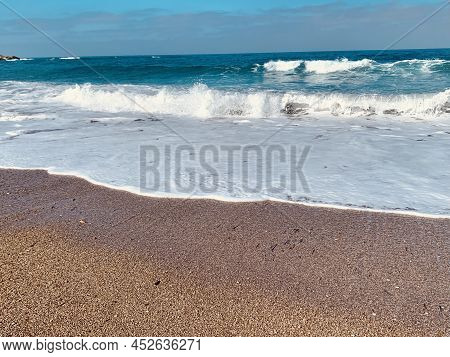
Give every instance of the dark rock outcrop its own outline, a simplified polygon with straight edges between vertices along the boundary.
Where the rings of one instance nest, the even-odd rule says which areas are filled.
[[[14,56],[0,55],[0,61],[3,60],[18,60],[21,58]]]
[[[392,115],[400,115],[400,112],[396,109],[386,109],[388,110],[384,110],[383,113],[383,114]]]
[[[305,103],[287,103],[285,107],[282,111],[282,113],[284,113],[288,115],[292,115],[305,114],[307,113],[307,108],[309,108],[309,105]]]

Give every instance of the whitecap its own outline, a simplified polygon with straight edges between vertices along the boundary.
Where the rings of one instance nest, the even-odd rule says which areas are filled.
[[[441,59],[409,59],[407,60],[403,60],[397,61],[390,63],[386,63],[380,64],[381,67],[390,70],[394,70],[397,68],[401,68],[405,66],[413,67],[416,66],[423,72],[428,73],[432,73],[435,66],[441,65],[445,64],[450,63],[450,61]]]
[[[292,71],[299,67],[302,63],[304,61],[298,60],[286,61],[279,60],[275,61],[270,61],[264,64],[263,66],[267,72],[281,72]]]
[[[324,74],[343,71],[348,71],[360,68],[371,67],[375,62],[369,59],[364,59],[355,61],[351,61],[346,58],[334,60],[321,60],[305,61],[305,71],[320,74]]]

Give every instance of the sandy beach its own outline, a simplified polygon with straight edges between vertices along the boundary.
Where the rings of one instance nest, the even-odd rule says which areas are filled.
[[[149,198],[97,186],[75,177],[49,175],[44,171],[0,170],[0,336],[7,336],[262,336],[450,336],[449,241],[450,220],[322,208],[269,202],[249,203],[229,203],[207,200],[182,200]]]

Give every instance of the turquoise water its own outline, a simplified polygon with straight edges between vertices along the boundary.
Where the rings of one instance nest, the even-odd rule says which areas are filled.
[[[37,58],[30,61],[18,61],[14,63],[0,62],[0,81],[24,81],[61,83],[126,84],[164,85],[190,86],[200,82],[212,88],[235,90],[250,89],[286,91],[358,93],[397,94],[440,92],[450,87],[450,48],[437,50],[408,50],[379,52],[375,51],[288,53],[221,55],[106,57],[84,57],[80,60],[65,60],[57,58]],[[288,64],[287,68],[270,68],[271,61],[283,61]],[[297,66],[295,62],[289,66],[289,61],[299,61]],[[335,65],[341,62],[341,67]]]

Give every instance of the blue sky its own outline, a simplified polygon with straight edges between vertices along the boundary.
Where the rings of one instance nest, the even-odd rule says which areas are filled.
[[[75,1],[49,0],[32,1],[28,0],[6,0],[4,1],[25,15],[42,17],[68,15],[81,12],[98,11],[124,12],[134,10],[153,8],[163,9],[180,12],[197,11],[253,11],[276,8],[293,8],[308,5],[316,5],[329,3],[332,1],[324,0],[135,0],[131,1],[117,0],[79,0]],[[349,0],[345,3],[356,5],[361,4],[371,4],[382,1],[358,0]],[[437,3],[436,1],[430,0],[405,0],[400,2],[412,4],[422,3]],[[3,10],[0,10],[0,16],[5,17],[12,17]]]
[[[32,1],[28,0],[1,0],[46,32],[55,40],[78,55],[101,55],[259,52],[370,49],[381,49],[393,42],[442,5],[444,1],[422,0],[394,0],[384,1],[356,0],[254,0],[190,0],[132,0],[79,0],[75,1],[49,0]],[[59,56],[65,53],[0,4],[0,53],[16,54],[20,56]],[[425,48],[450,47],[450,6],[448,6],[423,25],[397,44],[395,48]]]

